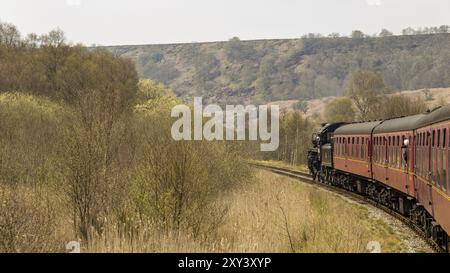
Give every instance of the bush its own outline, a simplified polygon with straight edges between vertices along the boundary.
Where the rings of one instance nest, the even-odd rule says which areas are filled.
[[[131,199],[140,221],[150,223],[157,231],[167,235],[174,231],[190,234],[195,238],[212,236],[222,222],[226,213],[227,207],[217,205],[217,200],[248,181],[250,176],[250,170],[245,161],[230,150],[224,142],[192,141],[174,141],[170,134],[170,127],[172,123],[170,116],[171,105],[178,104],[176,100],[163,99],[162,97],[157,105],[151,101],[137,107],[136,118],[137,143],[140,143],[137,156],[138,165],[133,180],[133,187]]]
[[[60,131],[65,113],[62,107],[46,99],[32,96],[20,93],[5,93],[0,95],[0,184],[17,185],[17,184],[39,186],[53,182],[61,175],[57,167],[58,155],[58,143],[60,143],[61,137]]]
[[[25,188],[19,187],[12,188],[8,187],[0,186],[0,196],[1,200],[0,207],[0,253],[23,252],[51,252],[62,251],[64,246],[64,241],[60,236],[56,228],[57,224],[54,211],[49,203],[43,200]]]

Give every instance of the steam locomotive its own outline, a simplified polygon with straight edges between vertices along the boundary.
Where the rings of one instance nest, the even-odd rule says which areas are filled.
[[[408,217],[442,248],[449,252],[450,217],[450,175],[448,171],[450,167],[450,104],[422,114],[391,119],[366,122],[323,124],[319,131],[312,136],[312,145],[308,152],[308,166],[311,174],[316,181],[329,184],[364,195]]]

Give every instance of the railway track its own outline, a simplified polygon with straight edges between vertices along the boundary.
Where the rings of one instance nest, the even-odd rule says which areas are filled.
[[[384,211],[395,218],[402,222],[416,233],[420,237],[425,240],[428,245],[435,251],[439,253],[445,253],[447,252],[443,249],[430,238],[426,234],[426,233],[412,221],[407,217],[382,204],[371,199],[366,196],[337,187],[330,184],[327,184],[314,181],[309,173],[305,172],[287,169],[263,164],[255,163],[249,163],[258,168],[264,169],[271,172],[282,175],[287,176],[299,180],[303,182],[324,188],[332,192],[337,193],[350,199],[368,204]]]

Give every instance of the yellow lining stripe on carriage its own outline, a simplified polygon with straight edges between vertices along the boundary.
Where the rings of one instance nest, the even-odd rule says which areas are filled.
[[[383,168],[387,168],[398,172],[408,173],[408,171],[404,169],[400,169],[392,167],[388,167],[388,165],[377,163],[373,163],[373,164]],[[412,174],[414,173],[409,173]]]
[[[438,193],[448,200],[450,200],[450,197],[443,191],[437,187],[432,184],[431,183],[432,188]],[[399,172],[408,173],[407,171],[400,169],[389,167],[377,163],[373,163],[376,165],[380,167],[387,168],[391,170],[393,170]],[[426,180],[417,175],[413,172],[411,172],[408,174],[414,175],[420,180],[428,184],[429,182]]]
[[[347,158],[337,157],[333,157],[335,158],[343,160],[346,160],[354,162],[362,163],[366,164],[368,163],[367,161],[352,159],[349,158],[345,159]]]
[[[383,168],[387,168],[394,171],[411,174],[411,175],[415,175],[419,180],[428,184],[429,182],[418,176],[413,172],[409,172],[409,173],[405,170],[386,166],[386,165],[381,164],[377,163],[373,163],[373,164]],[[430,184],[435,191],[446,199],[450,201],[450,196],[448,196],[446,192],[443,191],[437,187],[432,184]],[[347,159],[340,157],[335,157],[335,158],[343,160],[356,161],[354,162],[364,163],[368,163],[365,161],[363,161],[351,159]]]
[[[415,177],[423,183],[426,183],[428,186],[428,184],[432,186],[432,189],[436,191],[437,193],[441,195],[446,199],[449,201],[450,201],[450,197],[443,191],[437,187],[432,184],[431,184],[426,180],[419,176],[417,176]]]

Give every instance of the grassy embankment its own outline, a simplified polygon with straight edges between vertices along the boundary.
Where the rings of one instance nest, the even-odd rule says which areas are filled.
[[[220,201],[230,205],[226,218],[212,240],[206,244],[197,242],[186,236],[181,240],[168,237],[161,238],[157,236],[132,244],[121,241],[117,235],[109,238],[107,242],[96,241],[90,251],[153,251],[176,252],[180,251],[195,252],[346,252],[369,252],[366,248],[368,241],[380,241],[383,252],[399,252],[404,251],[405,247],[400,238],[384,221],[371,216],[368,210],[360,205],[351,203],[335,194],[327,192],[310,185],[299,183],[295,180],[270,173],[266,171],[257,171],[255,182],[248,187],[225,197]]]

